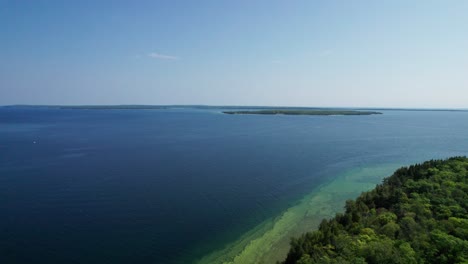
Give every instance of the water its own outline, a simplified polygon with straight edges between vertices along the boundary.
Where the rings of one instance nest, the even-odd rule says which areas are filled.
[[[15,108],[0,108],[0,253],[0,263],[189,263],[239,237],[265,220],[275,216],[294,204],[320,184],[347,170],[370,165],[389,164],[407,164],[468,153],[468,112],[402,111],[384,111],[384,115],[366,116],[289,116],[225,115],[216,110],[172,109],[166,110],[74,110]]]

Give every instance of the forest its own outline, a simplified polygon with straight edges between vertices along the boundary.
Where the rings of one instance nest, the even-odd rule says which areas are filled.
[[[308,232],[297,238],[292,238],[291,247],[284,264],[343,263],[363,264],[368,263],[382,264],[387,263],[468,263],[468,159],[464,157],[454,157],[446,160],[433,160],[399,169],[372,190],[361,194],[357,199],[346,201],[344,213],[337,214],[333,219],[323,219],[317,231]]]

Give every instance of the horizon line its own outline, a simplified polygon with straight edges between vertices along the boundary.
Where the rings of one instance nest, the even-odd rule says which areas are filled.
[[[237,107],[244,108],[304,108],[327,109],[335,108],[344,109],[364,109],[387,110],[461,110],[466,111],[468,108],[461,108],[457,107],[453,108],[449,107],[392,107],[370,106],[309,106],[275,105],[235,105],[231,104],[227,105],[205,104],[9,104],[5,105],[0,105],[0,107],[83,107],[110,106],[108,107],[117,106],[126,106],[143,107],[147,106],[174,107],[202,107],[221,108],[226,107],[233,108]]]

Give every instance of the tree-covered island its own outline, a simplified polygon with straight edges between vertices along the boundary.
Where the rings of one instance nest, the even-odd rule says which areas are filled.
[[[445,160],[433,160],[416,165],[401,168],[371,191],[362,193],[357,199],[346,201],[345,211],[328,220],[323,220],[317,231],[309,232],[291,240],[291,247],[284,264],[343,263],[363,264],[368,263],[382,264],[387,263],[400,263],[404,264],[419,263],[468,263],[468,159],[464,157],[456,157]]]
[[[321,110],[313,109],[266,109],[262,110],[251,110],[229,111],[223,111],[223,113],[228,114],[246,114],[269,115],[319,115],[323,116],[334,115],[365,115],[382,114],[381,112],[369,111],[347,110],[335,110],[319,109]]]

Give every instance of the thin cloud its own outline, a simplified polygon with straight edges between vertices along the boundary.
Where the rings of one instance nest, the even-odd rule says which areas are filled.
[[[148,54],[148,55],[150,58],[164,60],[177,60],[181,59],[179,57],[170,55],[164,54],[153,52],[151,53]]]

